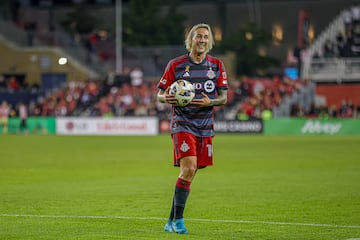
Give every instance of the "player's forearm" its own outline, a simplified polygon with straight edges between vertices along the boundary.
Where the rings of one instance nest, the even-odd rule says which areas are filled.
[[[227,102],[227,91],[225,90],[220,90],[219,95],[215,98],[210,100],[210,105],[213,106],[218,106],[225,105]]]
[[[160,90],[157,95],[157,100],[162,103],[166,103],[165,95],[165,91],[161,90]]]

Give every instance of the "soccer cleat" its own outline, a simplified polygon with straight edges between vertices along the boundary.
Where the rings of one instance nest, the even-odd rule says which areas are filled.
[[[172,227],[175,232],[179,234],[187,234],[188,232],[184,224],[184,218],[179,218],[181,219],[177,219],[172,222]]]
[[[168,221],[165,225],[164,228],[165,233],[166,232],[174,232],[174,230],[172,224],[173,221],[169,220]]]

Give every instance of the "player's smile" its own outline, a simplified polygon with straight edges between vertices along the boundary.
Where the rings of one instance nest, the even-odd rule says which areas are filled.
[[[197,51],[200,52],[204,52],[206,49],[207,44],[205,43],[198,43],[197,46]]]
[[[209,34],[208,30],[203,28],[198,28],[193,38],[193,43],[194,51],[198,53],[203,53],[207,51],[208,44],[209,40]]]

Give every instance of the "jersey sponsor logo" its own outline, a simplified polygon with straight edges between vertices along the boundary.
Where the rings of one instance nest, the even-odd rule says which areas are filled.
[[[210,93],[214,91],[215,89],[215,85],[213,81],[209,80],[205,82],[204,85],[204,90],[208,93]]]
[[[208,74],[206,74],[209,79],[214,79],[216,76],[215,72],[213,71],[211,67],[210,67],[207,73]]]
[[[190,149],[189,145],[185,142],[185,139],[181,145],[180,149],[182,152],[186,152]]]
[[[202,89],[202,83],[193,83],[194,88],[197,90]]]
[[[162,78],[160,81],[162,84],[166,84],[167,82],[167,80]]]

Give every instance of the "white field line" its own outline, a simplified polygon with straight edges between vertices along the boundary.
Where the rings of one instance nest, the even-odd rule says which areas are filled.
[[[347,228],[360,229],[360,225],[345,225],[329,224],[307,223],[285,222],[260,221],[240,220],[232,220],[210,219],[202,219],[186,218],[186,221],[210,222],[219,223],[240,223],[253,224],[274,225],[278,225],[301,226],[318,227],[341,228]],[[150,217],[141,217],[119,216],[85,216],[63,215],[43,215],[21,214],[0,214],[0,217],[12,217],[35,218],[66,218],[71,219],[69,218],[76,219],[118,219],[141,220],[149,220],[166,221],[168,218]]]

